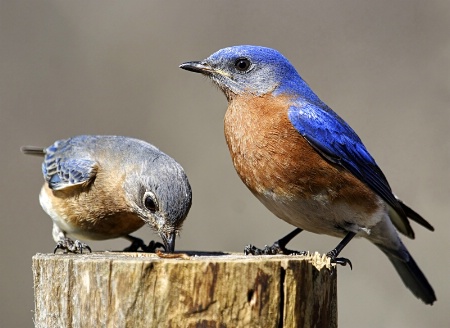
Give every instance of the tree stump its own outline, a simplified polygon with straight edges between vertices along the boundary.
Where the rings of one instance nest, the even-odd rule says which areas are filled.
[[[35,297],[35,327],[69,327],[73,328],[102,327],[215,327],[219,328],[250,327],[337,327],[337,293],[336,270],[331,268],[328,258],[316,254],[312,256],[247,256],[237,254],[188,252],[178,258],[168,258],[146,253],[99,252],[90,254],[38,254],[33,257],[33,270]]]

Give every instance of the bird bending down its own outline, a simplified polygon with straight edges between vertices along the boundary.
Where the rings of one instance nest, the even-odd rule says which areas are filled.
[[[45,182],[41,190],[39,199],[43,210],[53,219],[53,238],[57,244],[54,250],[62,249],[66,252],[82,252],[84,248],[90,250],[89,246],[77,239],[102,240],[123,237],[133,242],[125,251],[135,251],[141,248],[145,251],[153,251],[158,247],[163,246],[167,252],[174,252],[175,239],[189,211],[192,199],[191,188],[183,169],[176,161],[152,145],[140,140],[119,136],[94,136],[84,135],[57,141],[46,149],[29,146],[21,147],[22,153],[45,156],[42,168]],[[129,235],[146,223],[158,233],[164,244],[151,242],[147,247],[141,239]]]
[[[204,60],[183,63],[180,68],[203,74],[211,79],[224,93],[228,101],[228,107],[224,121],[226,139],[235,169],[244,183],[257,198],[276,216],[298,228],[263,251],[250,246],[247,251],[253,253],[289,253],[285,246],[296,235],[303,230],[343,238],[336,248],[327,253],[333,262],[343,264],[350,263],[347,259],[338,257],[339,253],[354,236],[363,237],[372,242],[386,254],[408,288],[427,304],[432,304],[436,299],[434,291],[400,239],[397,230],[411,238],[415,238],[408,217],[430,230],[434,230],[431,225],[394,195],[384,175],[357,135],[347,123],[318,98],[287,59],[276,50],[264,47],[243,45],[221,49]]]

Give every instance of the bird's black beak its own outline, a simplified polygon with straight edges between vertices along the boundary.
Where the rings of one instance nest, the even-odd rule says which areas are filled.
[[[163,233],[162,232],[161,237],[163,241],[165,249],[165,251],[169,253],[173,253],[175,248],[175,239],[176,235],[175,232],[174,232],[167,234],[167,235]]]
[[[213,73],[214,71],[214,69],[210,66],[206,64],[199,61],[192,61],[190,62],[186,62],[180,65],[179,67],[186,70],[198,73],[207,74]]]

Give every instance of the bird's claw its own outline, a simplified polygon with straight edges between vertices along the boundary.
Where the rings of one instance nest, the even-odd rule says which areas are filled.
[[[350,260],[346,258],[334,258],[336,259],[331,259],[331,263],[340,264],[338,265],[346,266],[348,264],[351,270],[352,270],[352,264]]]
[[[142,239],[137,238],[133,237],[131,245],[122,250],[125,252],[135,252],[139,250],[139,248],[140,248],[144,249],[142,248],[146,247]]]
[[[249,244],[251,245],[246,245],[244,248],[244,254],[247,255],[269,255],[268,253],[267,244],[264,249],[262,249],[258,248],[253,245]]]
[[[150,241],[150,242],[148,246],[144,243],[142,239],[136,238],[134,236],[131,245],[123,250],[125,252],[135,252],[139,250],[140,249],[144,252],[151,253],[155,253],[157,248],[162,248],[166,251],[165,247],[162,243],[153,241],[154,240]]]
[[[155,253],[157,248],[163,248],[165,252],[166,249],[162,243],[158,242],[153,241],[155,240],[151,240],[147,247],[147,244],[146,246],[143,240],[135,237],[133,237],[133,239],[130,246],[129,246],[122,251],[127,252],[137,252],[141,248],[143,252],[148,253]]]
[[[156,242],[152,240],[153,241],[150,241],[149,245],[142,248],[144,252],[155,253],[158,248],[163,248],[165,252],[167,251],[165,247],[162,243],[158,242]]]
[[[266,245],[263,249],[258,248],[253,245],[249,245],[245,246],[244,250],[244,254],[247,255],[277,255],[281,254],[286,255],[305,255],[308,253],[305,251],[298,251],[290,250],[284,247],[281,247],[278,242],[275,242],[274,244],[270,246]]]
[[[90,253],[92,252],[90,247],[86,244],[78,240],[73,241],[73,240],[69,238],[65,238],[58,241],[54,249],[54,254],[56,253],[58,249],[62,249],[64,254],[71,253],[78,253],[82,254],[84,249],[88,250]]]
[[[352,264],[350,260],[346,258],[342,257],[335,257],[337,256],[334,251],[331,251],[326,254],[326,256],[331,259],[330,260],[331,263],[338,264],[346,267],[347,263],[352,271]]]

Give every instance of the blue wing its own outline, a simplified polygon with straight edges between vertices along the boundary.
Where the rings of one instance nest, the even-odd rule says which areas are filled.
[[[360,139],[350,126],[328,107],[310,103],[304,103],[289,108],[288,115],[291,122],[295,128],[309,143],[312,147],[328,160],[345,168],[361,181],[367,185],[388,203],[398,213],[401,222],[395,222],[398,229],[412,238],[414,235],[401,204],[393,193],[385,176],[365,147]]]
[[[54,190],[59,190],[78,185],[90,183],[96,175],[97,169],[97,164],[95,161],[88,158],[80,158],[76,152],[72,152],[71,149],[70,139],[68,140],[60,140],[45,150],[45,158],[42,167],[43,174],[45,179],[48,183],[49,187]]]

